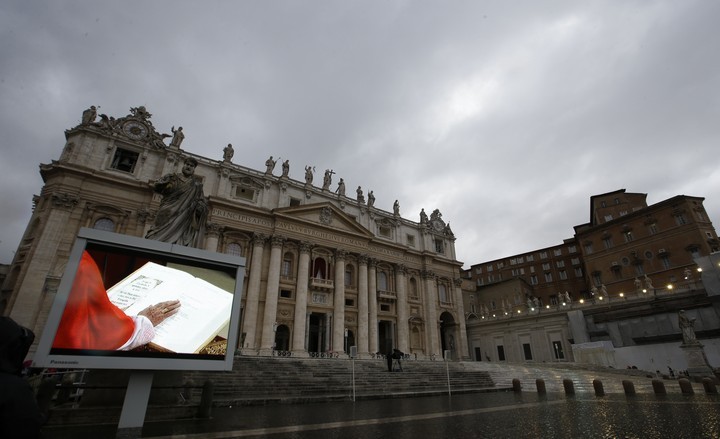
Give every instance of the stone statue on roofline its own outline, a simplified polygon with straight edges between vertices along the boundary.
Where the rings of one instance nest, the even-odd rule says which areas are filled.
[[[230,162],[232,159],[234,155],[234,150],[232,144],[228,143],[228,144],[223,150],[223,160],[226,162]]]

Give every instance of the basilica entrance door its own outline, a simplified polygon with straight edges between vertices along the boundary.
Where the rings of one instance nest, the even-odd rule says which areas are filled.
[[[327,318],[326,314],[318,313],[311,313],[309,320],[308,343],[308,352],[325,352],[327,344],[327,336],[326,332],[327,322]]]

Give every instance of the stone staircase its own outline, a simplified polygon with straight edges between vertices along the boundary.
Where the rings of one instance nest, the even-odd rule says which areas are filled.
[[[413,395],[428,395],[448,392],[448,372],[451,392],[461,393],[499,390],[486,370],[467,368],[466,363],[410,360],[403,361],[403,372],[388,373],[385,360],[379,359],[352,360],[344,359],[317,359],[244,357],[236,357],[233,372],[189,372],[184,379],[192,381],[194,386],[200,386],[209,379],[214,385],[214,404],[218,406],[264,404],[272,402],[293,403],[348,399],[352,398],[353,388],[353,362],[355,394],[356,399],[386,398]],[[194,393],[191,398],[195,400],[199,396]]]
[[[185,372],[156,372],[146,417],[148,421],[170,420],[196,417],[201,404],[203,384],[210,380],[213,384],[213,407],[281,403],[303,403],[348,400],[353,398],[353,366],[354,370],[354,395],[356,400],[438,395],[448,394],[448,375],[452,394],[479,392],[512,391],[513,379],[519,379],[523,392],[537,392],[536,380],[543,379],[547,393],[564,393],[563,380],[569,379],[573,382],[575,393],[594,393],[593,380],[601,380],[605,393],[624,394],[623,379],[632,381],[637,393],[653,393],[652,379],[656,377],[649,372],[634,370],[617,370],[596,366],[571,363],[527,363],[519,364],[488,362],[450,362],[422,360],[404,360],[402,364],[404,372],[388,373],[385,359],[366,359],[353,361],[345,359],[237,356],[232,371],[214,372],[191,371]],[[102,377],[100,388],[89,388],[78,404],[57,406],[52,409],[49,425],[118,423],[128,371],[108,371],[118,378],[112,382]],[[665,379],[666,393],[680,393],[678,381]],[[703,393],[702,383],[692,383],[696,393]],[[116,393],[112,399],[104,386]],[[99,397],[88,392],[104,392]],[[92,404],[92,400],[105,402]]]

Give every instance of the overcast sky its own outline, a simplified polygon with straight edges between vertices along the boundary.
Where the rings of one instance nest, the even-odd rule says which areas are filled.
[[[234,162],[260,170],[269,155],[291,160],[290,177],[303,181],[303,166],[314,165],[320,174],[329,167],[345,180],[350,195],[358,185],[376,194],[376,206],[390,211],[398,198],[403,217],[418,221],[421,207],[429,213],[438,208],[455,233],[458,259],[469,265],[558,244],[573,236],[573,226],[588,222],[590,196],[620,189],[647,194],[650,205],[679,194],[704,197],[709,217],[720,225],[720,29],[719,1],[372,1],[119,1],[115,2],[3,0],[0,9],[0,263],[10,263],[31,214],[32,198],[43,187],[37,165],[58,159],[64,144],[64,130],[79,124],[82,111],[93,104],[109,116],[122,117],[133,107],[145,105],[158,132],[169,132],[172,126],[183,126],[186,137],[182,147],[189,152],[220,160],[224,145],[234,144]]]

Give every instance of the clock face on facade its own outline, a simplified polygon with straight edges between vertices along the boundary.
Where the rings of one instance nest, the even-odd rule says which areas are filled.
[[[441,220],[435,220],[431,222],[433,227],[436,231],[440,231],[442,230],[444,226]]]
[[[138,122],[131,121],[123,124],[123,132],[130,138],[135,140],[139,140],[147,136],[148,131],[147,127],[143,124]]]

